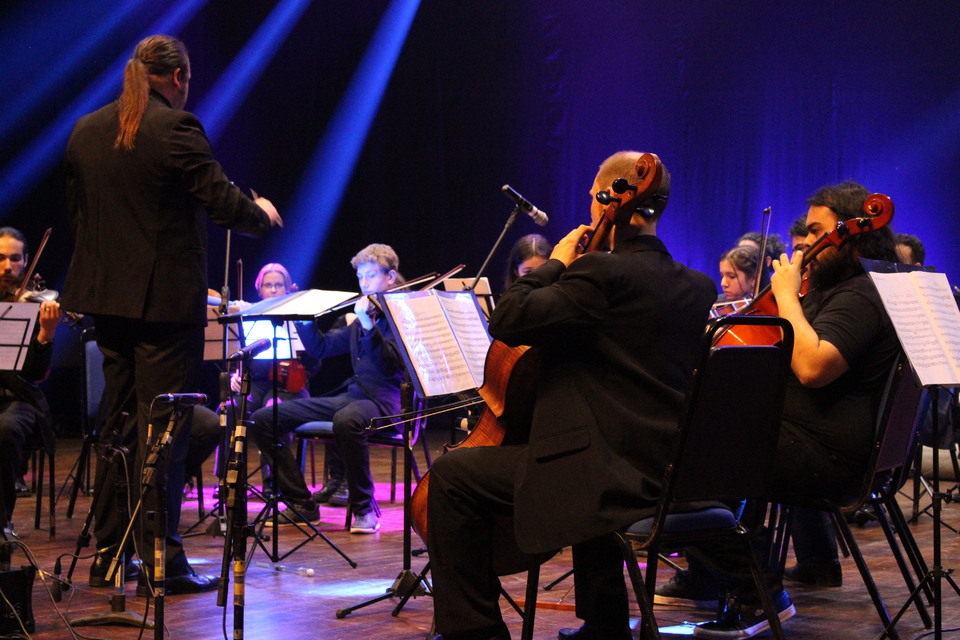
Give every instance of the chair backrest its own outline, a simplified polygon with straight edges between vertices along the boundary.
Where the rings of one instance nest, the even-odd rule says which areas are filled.
[[[97,345],[95,329],[87,328],[81,333],[81,359],[82,363],[81,372],[81,401],[83,413],[83,427],[85,435],[92,435],[96,433],[101,401],[105,385],[103,371],[103,356]]]
[[[907,464],[910,460],[916,438],[916,430],[921,417],[918,411],[922,395],[922,387],[918,386],[908,363],[902,355],[894,365],[884,392],[884,396],[878,416],[875,471],[880,472],[894,470]]]
[[[778,437],[793,345],[793,332],[788,320],[769,316],[725,316],[710,323],[706,330],[699,359],[678,426],[675,456],[665,475],[660,515],[678,503],[707,500],[723,500],[765,497],[769,492],[769,479]],[[779,327],[783,339],[776,345],[713,346],[714,337],[728,325],[755,324]]]
[[[875,432],[876,437],[858,499],[855,503],[844,506],[845,511],[857,508],[875,492],[879,491],[893,479],[895,490],[906,480],[906,473],[918,442],[917,433],[922,417],[919,410],[924,389],[919,386],[905,357],[901,354],[892,367],[882,394]]]

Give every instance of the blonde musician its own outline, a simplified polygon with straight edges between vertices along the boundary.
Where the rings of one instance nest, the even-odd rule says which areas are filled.
[[[400,408],[400,386],[404,378],[403,361],[388,323],[382,314],[378,314],[368,296],[403,282],[398,271],[399,260],[394,250],[386,244],[371,244],[351,259],[362,295],[354,306],[355,319],[322,333],[315,323],[298,323],[298,332],[308,354],[320,360],[329,356],[349,354],[353,374],[339,388],[324,396],[296,399],[281,403],[277,408],[277,424],[274,424],[274,407],[266,407],[253,413],[251,435],[271,466],[277,489],[288,508],[280,513],[281,522],[318,522],[320,517],[317,500],[307,487],[295,458],[288,448],[275,446],[284,442],[294,428],[308,421],[332,421],[336,447],[329,449],[332,470],[331,477],[346,480],[349,504],[353,512],[351,534],[374,534],[380,529],[379,510],[375,499],[366,439],[369,422],[373,417],[398,413]],[[325,487],[334,495],[338,487]]]

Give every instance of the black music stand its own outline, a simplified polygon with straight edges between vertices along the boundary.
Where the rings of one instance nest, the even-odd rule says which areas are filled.
[[[278,395],[277,354],[278,341],[276,329],[285,322],[296,321],[312,321],[317,315],[356,295],[350,292],[330,291],[310,289],[264,300],[242,311],[220,316],[217,320],[223,324],[253,321],[267,321],[273,325],[273,337],[274,397]],[[271,474],[269,495],[263,496],[265,505],[253,520],[259,524],[246,560],[247,566],[258,546],[263,549],[273,563],[279,562],[316,538],[320,538],[353,567],[358,566],[314,524],[304,521],[293,525],[305,538],[282,554],[279,548],[279,504],[282,502],[295,512],[295,506],[287,503],[277,490]],[[266,548],[264,530],[268,522],[272,522],[273,528],[270,550]],[[274,401],[274,426],[277,421],[278,404]]]
[[[960,314],[945,275],[934,272],[932,267],[919,268],[901,264],[861,259],[878,290],[905,352],[922,386],[929,390],[934,407],[938,406],[940,386],[960,386],[960,354],[943,335],[946,326],[953,330],[960,325]],[[960,588],[951,576],[953,569],[944,569],[941,563],[941,508],[946,494],[939,489],[939,457],[934,450],[932,475],[933,491],[933,561],[932,566],[885,629],[880,638],[886,636],[929,582],[933,582],[934,637],[938,640],[942,639],[942,580],[946,580],[960,597]],[[935,443],[939,441],[939,413],[934,410],[932,420],[932,438]]]
[[[484,313],[474,291],[443,292],[432,290],[377,293],[377,298],[399,346],[408,374],[408,382],[404,383],[404,412],[399,418],[405,418],[403,568],[385,594],[353,606],[337,610],[336,617],[341,618],[358,609],[394,597],[401,598],[391,614],[396,617],[409,598],[431,594],[426,577],[430,565],[429,561],[418,574],[412,571],[412,524],[411,501],[413,443],[412,435],[415,422],[423,419],[423,407],[412,407],[414,389],[420,402],[476,389],[482,381],[484,360],[491,341]],[[461,408],[472,401],[453,403],[447,409]]]
[[[239,307],[222,304],[220,308],[209,304],[214,299],[208,299],[207,312],[207,322],[204,334],[204,362],[224,363],[230,354],[235,352],[244,345],[238,324],[219,324],[218,319],[222,313],[235,313],[239,311]],[[202,484],[198,479],[197,486],[198,501],[200,505],[200,514],[197,521],[188,527],[183,533],[182,537],[190,537],[205,533],[212,535],[224,535],[226,528],[222,491],[216,493],[216,501],[211,509],[206,510],[203,500]],[[223,430],[221,442],[218,446],[221,459],[224,455],[228,438],[228,425],[235,423],[226,418],[230,387],[221,380],[220,404],[220,425]],[[212,515],[218,519],[203,531],[196,531]],[[217,461],[216,474],[219,478],[225,465],[222,461]],[[219,376],[228,375],[224,370],[220,370]]]
[[[426,595],[429,591],[420,586],[425,574],[417,574],[412,571],[411,501],[412,491],[412,474],[414,450],[413,435],[416,429],[423,429],[417,423],[423,420],[423,400],[414,401],[414,388],[408,378],[401,386],[401,414],[394,416],[382,416],[374,419],[374,424],[384,422],[383,426],[371,426],[372,429],[384,429],[395,425],[395,421],[402,421],[404,442],[403,519],[404,524],[403,545],[403,568],[389,588],[381,595],[355,605],[336,610],[336,618],[343,618],[356,610],[387,599],[402,596],[404,602],[410,597]],[[402,607],[401,603],[394,611],[393,616],[397,615]]]

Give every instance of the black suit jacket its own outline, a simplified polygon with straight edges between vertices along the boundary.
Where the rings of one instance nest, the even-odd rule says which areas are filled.
[[[66,150],[69,214],[77,239],[62,297],[63,308],[81,313],[104,314],[155,322],[206,323],[207,216],[217,224],[251,235],[262,235],[269,227],[268,215],[231,183],[214,157],[202,126],[193,114],[172,108],[161,95],[152,92],[132,151],[113,148],[118,126],[116,101],[78,120]]]
[[[490,321],[490,335],[511,345],[524,344],[539,348],[542,360],[534,403],[529,446],[515,476],[515,529],[521,550],[532,553],[545,552],[596,537],[638,520],[657,500],[667,460],[671,452],[683,397],[690,380],[696,349],[717,291],[711,279],[672,260],[661,240],[653,236],[641,236],[620,244],[613,253],[589,253],[567,268],[555,259],[518,281],[501,297]]]

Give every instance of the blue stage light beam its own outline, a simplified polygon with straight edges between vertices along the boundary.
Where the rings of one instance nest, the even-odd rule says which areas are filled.
[[[95,25],[71,41],[71,49],[53,65],[48,65],[44,73],[34,74],[31,81],[19,91],[16,100],[7,101],[4,116],[0,121],[0,144],[13,131],[18,129],[24,116],[35,110],[40,103],[58,90],[63,80],[89,64],[91,57],[111,36],[115,29],[121,26],[145,4],[151,0],[127,0],[116,7],[110,7],[106,10],[101,9]],[[11,39],[35,43],[31,48],[54,43],[59,49],[63,43],[50,38],[51,25],[64,18],[61,14],[37,13],[38,11],[53,12],[62,12],[64,7],[55,5],[47,6],[43,3],[31,4],[29,22],[17,27],[31,29],[26,33],[19,31]],[[6,40],[7,32],[0,32],[0,39]]]
[[[266,62],[272,58],[286,37],[310,4],[312,0],[282,0],[276,6],[217,82],[205,96],[195,113],[203,124],[210,141],[216,140],[222,133],[224,128],[240,106],[244,98],[254,86],[256,80],[267,68]]]
[[[319,250],[323,245],[399,55],[419,6],[419,0],[393,0],[385,13],[328,126],[313,158],[301,181],[301,186],[288,211],[280,211],[285,220],[286,231],[275,234],[275,239],[271,244],[273,255],[280,256],[292,273],[312,274]]]
[[[101,106],[119,93],[123,69],[135,44],[142,38],[155,33],[177,33],[209,0],[182,0],[168,13],[155,23],[113,63],[79,96],[68,105],[53,122],[36,137],[31,145],[8,164],[0,175],[0,219],[4,218],[9,210],[13,209],[44,174],[61,161],[69,135],[77,119],[83,115]]]

